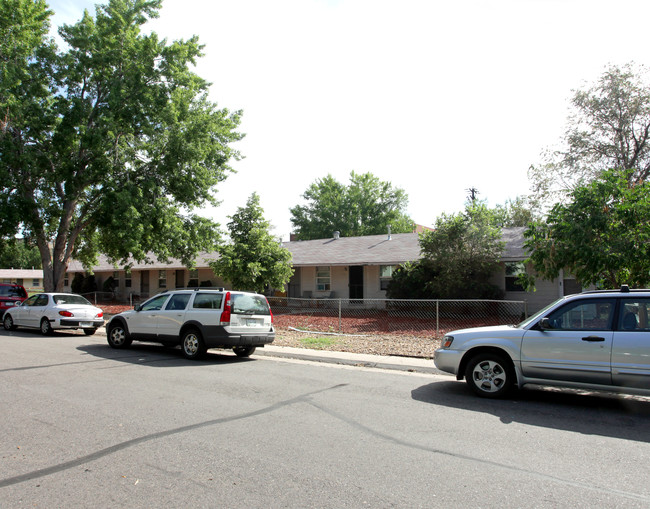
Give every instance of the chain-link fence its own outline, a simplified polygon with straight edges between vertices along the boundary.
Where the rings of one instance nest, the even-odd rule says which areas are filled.
[[[485,300],[424,300],[342,299],[317,299],[268,297],[277,327],[283,329],[294,329],[302,331],[347,334],[391,334],[417,337],[440,338],[449,331],[464,328],[481,326],[518,323],[527,317],[526,301]]]

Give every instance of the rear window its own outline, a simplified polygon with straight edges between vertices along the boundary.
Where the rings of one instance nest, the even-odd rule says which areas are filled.
[[[232,313],[236,314],[253,315],[270,315],[270,311],[268,303],[265,297],[258,295],[236,294],[232,294],[231,298],[232,300]]]
[[[56,304],[73,304],[92,305],[87,299],[79,295],[69,294],[63,295],[54,295],[53,299]]]
[[[19,286],[0,286],[0,297],[10,297],[27,298],[27,293],[23,288]]]

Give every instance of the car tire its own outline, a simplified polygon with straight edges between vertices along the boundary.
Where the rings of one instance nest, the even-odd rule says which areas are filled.
[[[128,331],[125,326],[118,322],[109,326],[107,333],[107,341],[110,347],[117,349],[122,349],[127,348],[131,345],[132,341],[129,335]]]
[[[465,378],[467,383],[474,393],[482,397],[491,398],[503,398],[513,389],[515,380],[515,374],[511,361],[504,356],[497,353],[488,352],[478,354],[471,358],[466,367],[465,372]]]
[[[239,357],[245,358],[250,356],[251,355],[255,352],[256,348],[255,346],[246,346],[244,347],[240,346],[238,347],[233,347],[233,350],[235,354]]]
[[[52,334],[53,330],[49,320],[46,317],[41,320],[40,325],[40,330],[42,334],[42,335],[47,336]]]
[[[17,328],[12,319],[11,315],[5,313],[5,315],[3,321],[3,325],[5,330],[10,331],[14,330]]]
[[[86,328],[84,329],[83,330],[85,335],[90,336],[95,334],[96,330],[96,328]]]
[[[181,341],[181,348],[184,356],[188,359],[194,360],[202,358],[206,354],[207,349],[200,333],[197,329],[189,329],[183,333]]]

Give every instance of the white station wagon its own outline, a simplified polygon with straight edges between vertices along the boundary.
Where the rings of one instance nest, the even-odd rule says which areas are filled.
[[[505,396],[513,387],[533,384],[613,391],[624,393],[650,395],[650,290],[630,290],[626,285],[619,291],[594,291],[568,296],[560,299],[516,326],[483,327],[454,331],[445,336],[441,348],[435,351],[434,362],[440,370],[455,374],[458,380],[464,378],[472,390],[480,396],[496,398]]]
[[[248,357],[258,348],[272,342],[275,337],[272,312],[265,296],[248,292],[198,288],[194,290],[177,290],[161,293],[128,311],[115,315],[106,326],[108,344],[113,348],[128,348],[134,340],[160,343],[171,346],[180,345],[185,356],[190,359],[202,358],[208,348],[232,348],[237,356]]]

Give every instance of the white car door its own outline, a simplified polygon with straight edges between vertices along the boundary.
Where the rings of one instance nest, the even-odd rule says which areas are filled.
[[[158,323],[161,311],[165,303],[169,298],[169,294],[160,294],[148,300],[140,307],[138,311],[126,315],[128,330],[135,337],[147,337],[156,338]]]
[[[184,322],[185,311],[191,295],[190,293],[178,293],[173,295],[167,302],[164,307],[159,313],[157,319],[157,334],[159,339],[166,339],[174,340],[179,338],[181,326]]]

